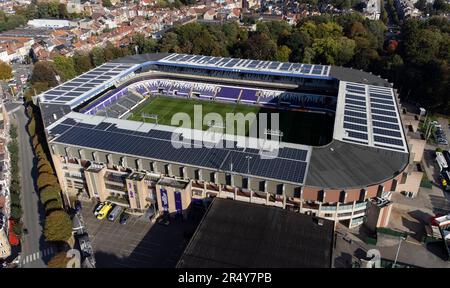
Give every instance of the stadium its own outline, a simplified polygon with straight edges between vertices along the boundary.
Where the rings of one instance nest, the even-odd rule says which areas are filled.
[[[59,180],[67,198],[76,197],[111,201],[139,213],[159,213],[184,214],[193,205],[200,205],[215,197],[226,198],[274,206],[338,221],[349,227],[354,227],[363,223],[371,202],[396,190],[410,159],[396,96],[391,84],[379,77],[369,73],[344,67],[179,54],[158,53],[128,56],[106,63],[37,96],[35,100],[39,103],[50,149]],[[228,113],[279,115],[279,125],[262,130],[261,118],[246,123],[244,135],[220,133],[222,126],[210,120],[194,128],[180,128],[170,122],[176,113],[182,112],[194,119],[198,113],[199,104],[203,114],[213,112],[224,117]],[[177,148],[173,146],[174,136],[176,140],[194,144],[188,147]],[[258,140],[248,133],[253,127],[258,131]],[[196,141],[206,139],[210,145],[198,145]]]

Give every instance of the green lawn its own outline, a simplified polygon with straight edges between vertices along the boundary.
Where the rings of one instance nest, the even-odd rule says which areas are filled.
[[[329,115],[314,113],[309,113],[294,111],[283,111],[273,108],[262,108],[258,106],[250,105],[226,103],[205,100],[185,99],[158,96],[150,99],[132,111],[133,115],[128,118],[129,120],[142,121],[141,113],[154,114],[158,115],[158,123],[164,125],[171,125],[171,120],[173,115],[178,112],[183,112],[188,114],[191,118],[192,124],[194,120],[194,105],[202,105],[202,113],[204,117],[207,113],[214,112],[220,114],[225,121],[227,113],[243,113],[244,115],[248,113],[267,113],[269,116],[268,123],[270,128],[270,114],[275,113],[280,113],[280,129],[284,133],[282,141],[310,145],[322,145],[327,143],[331,140],[334,123],[334,117]],[[145,119],[146,122],[155,123],[155,119]],[[204,125],[203,130],[209,129],[208,125]],[[247,135],[249,127],[247,125],[246,130]]]

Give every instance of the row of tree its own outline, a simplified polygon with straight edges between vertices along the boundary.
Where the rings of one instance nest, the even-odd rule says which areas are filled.
[[[37,93],[54,86],[58,84],[57,75],[63,82],[110,60],[127,55],[137,53],[170,52],[230,57],[337,65],[357,68],[372,72],[395,83],[402,92],[401,96],[416,101],[429,108],[444,113],[450,113],[450,109],[445,92],[448,86],[448,67],[450,51],[449,20],[435,16],[425,21],[410,19],[401,26],[401,41],[393,40],[385,41],[386,26],[380,21],[369,20],[356,13],[352,13],[338,16],[326,15],[308,17],[296,26],[291,26],[282,21],[257,22],[256,31],[249,31],[241,27],[236,23],[210,24],[191,23],[174,27],[159,40],[137,35],[133,37],[130,47],[119,48],[109,44],[103,48],[97,47],[89,52],[77,52],[71,58],[60,56],[56,57],[53,62],[38,62],[35,67],[32,79],[32,83]]]
[[[20,173],[18,164],[19,158],[19,149],[17,137],[17,130],[15,126],[11,125],[9,133],[11,141],[8,144],[8,149],[10,157],[10,170],[11,178],[9,190],[10,190],[10,218],[13,222],[13,230],[14,234],[20,237],[22,232],[22,219],[23,211],[21,203],[21,196]]]
[[[40,1],[37,3],[32,3],[28,5],[24,6],[18,6],[15,8],[16,14],[24,17],[29,20],[34,19],[47,19],[51,18],[58,19],[77,19],[82,17],[83,15],[75,13],[69,13],[67,9],[67,4],[63,4],[56,1]]]
[[[29,122],[27,128],[32,141],[35,155],[37,159],[37,170],[38,174],[37,181],[37,185],[41,202],[44,206],[46,215],[44,229],[44,236],[46,241],[67,242],[70,238],[72,234],[72,222],[69,216],[64,209],[60,186],[51,163],[48,157],[48,148],[46,144],[43,126],[40,116],[37,112],[38,108],[31,103],[30,95],[27,95],[27,114],[29,118]]]
[[[18,14],[7,15],[5,12],[0,10],[0,32],[13,29],[22,25],[26,24],[27,20],[27,18],[22,15]]]

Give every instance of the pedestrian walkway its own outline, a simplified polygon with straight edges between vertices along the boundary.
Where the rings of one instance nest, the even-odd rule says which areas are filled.
[[[53,246],[42,251],[38,251],[36,252],[22,257],[21,264],[24,265],[35,261],[43,257],[45,257],[51,255],[55,253],[55,248],[54,250]]]

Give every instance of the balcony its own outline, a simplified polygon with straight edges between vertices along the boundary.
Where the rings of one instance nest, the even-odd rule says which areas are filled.
[[[127,192],[127,190],[126,186],[118,185],[113,185],[106,183],[105,184],[105,188],[109,190],[112,190],[117,191],[123,193]]]
[[[217,191],[217,192],[219,191],[219,187],[217,185],[213,184],[207,184],[206,187],[207,190],[213,191]]]
[[[195,188],[205,189],[204,188],[204,187],[203,183],[199,183],[198,181],[193,181],[192,183],[192,187]]]
[[[234,192],[230,192],[223,190],[221,192],[221,197],[226,198],[230,198],[234,199],[235,197],[235,196]]]
[[[305,203],[307,202],[303,203],[302,207],[303,209],[307,209],[318,210],[320,206],[319,204],[313,203]]]
[[[353,209],[353,205],[340,205],[339,207],[339,211],[347,211],[345,210],[351,211]]]
[[[321,207],[321,211],[332,212],[338,211],[337,210],[337,206],[332,206],[322,205]]]
[[[107,173],[105,176],[105,181],[109,182],[116,183],[124,184],[126,175],[125,174],[121,175],[122,174]]]

